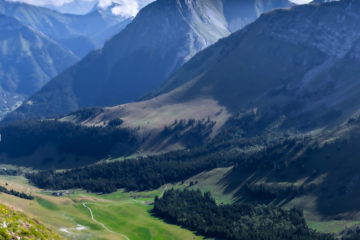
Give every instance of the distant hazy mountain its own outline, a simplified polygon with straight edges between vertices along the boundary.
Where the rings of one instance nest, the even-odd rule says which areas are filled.
[[[67,113],[88,106],[108,106],[133,101],[156,88],[162,83],[177,69],[198,52],[254,20],[264,11],[279,7],[286,7],[292,5],[287,1],[249,0],[245,1],[231,0],[216,0],[212,1],[198,0],[194,1],[176,0],[159,0],[144,8],[137,16],[132,23],[119,34],[109,41],[101,51],[93,52],[79,63],[69,69],[54,79],[25,103],[13,114],[7,120],[23,118],[42,117]],[[209,55],[207,61],[212,61],[213,57]]]
[[[39,32],[25,26],[15,19],[0,15],[0,106],[0,118],[5,113],[12,110],[21,103],[21,101],[45,84],[51,77],[53,77],[77,60],[77,57],[68,50]]]
[[[94,9],[85,15],[77,15],[63,14],[49,9],[16,2],[9,2],[4,0],[0,0],[0,13],[16,19],[23,24],[39,31],[55,41],[70,49],[73,53],[81,57],[85,55],[90,51],[96,48],[100,48],[104,42],[117,33],[128,24],[131,18],[113,14],[108,12],[107,9]]]
[[[45,8],[19,3],[0,0],[0,14],[3,14],[0,20],[1,43],[0,74],[1,99],[0,104],[0,118],[9,111],[19,106],[22,100],[26,99],[43,86],[51,79],[73,64],[85,55],[96,48],[100,48],[104,42],[123,29],[132,19],[132,18],[112,14],[107,8],[95,8],[90,12],[84,16],[63,14]]]

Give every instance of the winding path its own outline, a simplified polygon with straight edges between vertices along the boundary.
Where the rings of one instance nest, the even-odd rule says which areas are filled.
[[[85,202],[81,204],[84,205],[82,206],[89,210],[91,216],[91,220],[96,223],[100,225],[107,231],[113,234],[117,234],[124,238],[124,239],[129,240],[131,239],[125,235],[121,233],[115,232],[111,230],[107,227],[106,226],[105,224],[96,220],[93,213],[92,209],[88,206],[87,206]],[[168,188],[168,185],[165,185],[165,187],[162,192],[160,196],[161,197],[163,196],[165,192]]]
[[[91,217],[92,221],[100,225],[107,231],[111,233],[120,235],[122,237],[127,240],[130,240],[130,238],[129,238],[125,235],[121,233],[115,232],[111,230],[107,227],[106,226],[105,224],[98,221],[94,218],[93,212],[91,208],[86,205],[86,203],[82,203],[83,207],[87,208],[89,210]]]
[[[160,196],[160,198],[162,198],[168,187],[168,185],[165,185],[165,187],[162,192]]]

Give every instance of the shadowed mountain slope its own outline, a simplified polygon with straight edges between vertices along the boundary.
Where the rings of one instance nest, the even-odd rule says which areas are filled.
[[[200,53],[173,75],[160,89],[155,96],[168,92],[178,87],[182,88],[187,81],[193,84],[178,98],[184,102],[188,100],[203,97],[212,98],[232,112],[246,111],[250,109],[257,109],[263,111],[275,111],[288,117],[295,117],[311,115],[312,122],[311,127],[316,127],[316,121],[320,125],[322,116],[333,113],[333,118],[327,118],[325,124],[329,124],[329,120],[345,118],[359,107],[358,102],[354,101],[358,92],[356,77],[357,67],[359,63],[358,52],[360,36],[357,21],[359,15],[360,3],[349,0],[338,2],[298,6],[288,10],[278,10],[264,15],[256,22]],[[353,104],[347,104],[350,100]]]
[[[248,116],[250,112],[256,118],[266,118],[266,124],[274,124],[280,128],[307,131],[325,127],[330,128],[345,121],[358,111],[360,104],[358,100],[359,90],[356,74],[359,70],[358,46],[360,37],[360,29],[357,23],[359,15],[360,3],[352,0],[338,2],[298,6],[291,9],[273,11],[264,15],[254,23],[196,55],[170,78],[150,100],[106,108],[101,113],[81,122],[88,125],[102,125],[115,118],[122,118],[125,126],[151,132],[155,129],[160,130],[165,126],[170,126],[175,120],[188,119],[215,121],[215,130],[219,129],[231,115]],[[76,115],[68,118],[76,121]]]
[[[127,28],[108,42],[103,49],[92,53],[80,62],[54,79],[25,103],[15,112],[8,117],[6,121],[25,118],[44,117],[64,114],[87,106],[104,106],[115,105],[135,100],[155,89],[162,83],[177,69],[199,51],[214,43],[219,39],[226,36],[237,29],[252,21],[264,11],[277,7],[283,7],[292,5],[287,1],[260,1],[213,0],[209,1],[159,0],[144,8]]]

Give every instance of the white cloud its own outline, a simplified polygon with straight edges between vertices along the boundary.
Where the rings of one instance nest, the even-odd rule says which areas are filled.
[[[312,2],[312,0],[290,0],[293,2],[297,4],[306,4]]]
[[[155,0],[6,0],[9,1],[14,1],[23,2],[34,5],[41,6],[51,6],[55,7],[60,7],[66,4],[73,3],[78,7],[85,6],[90,6],[82,3],[94,3],[98,2],[98,6],[102,8],[106,8],[113,5],[114,2],[116,6],[112,7],[111,12],[116,15],[121,15],[125,17],[131,17],[135,16],[141,8]]]
[[[111,0],[99,0],[98,2],[98,6],[102,8],[106,8],[110,6],[111,5],[113,1]]]
[[[135,17],[139,10],[139,6],[137,2],[133,0],[116,0],[117,6],[113,7],[111,10],[114,15],[120,15],[126,17]],[[104,0],[107,1],[109,0]]]

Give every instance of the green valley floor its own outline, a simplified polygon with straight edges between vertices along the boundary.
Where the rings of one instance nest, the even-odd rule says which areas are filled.
[[[0,203],[18,209],[39,220],[49,228],[68,239],[105,239],[110,240],[114,239],[125,240],[200,240],[204,238],[178,226],[169,224],[153,216],[151,212],[154,196],[161,196],[165,190],[172,187],[179,188],[201,189],[203,191],[211,191],[218,203],[230,203],[234,201],[234,192],[226,192],[226,187],[221,181],[231,168],[218,168],[198,175],[182,183],[164,186],[154,191],[146,192],[124,192],[120,190],[115,193],[103,195],[88,193],[82,190],[72,190],[63,192],[62,196],[53,196],[54,192],[46,191],[36,188],[28,184],[26,178],[19,176],[14,177],[8,176],[0,176],[0,186],[7,184],[7,188],[34,195],[36,200],[27,200],[0,193]],[[345,228],[360,224],[360,221],[352,220],[328,220],[324,219],[313,211],[312,206],[313,199],[303,197],[288,203],[285,207],[301,206],[305,208],[305,215],[310,227],[322,232],[338,233]]]

